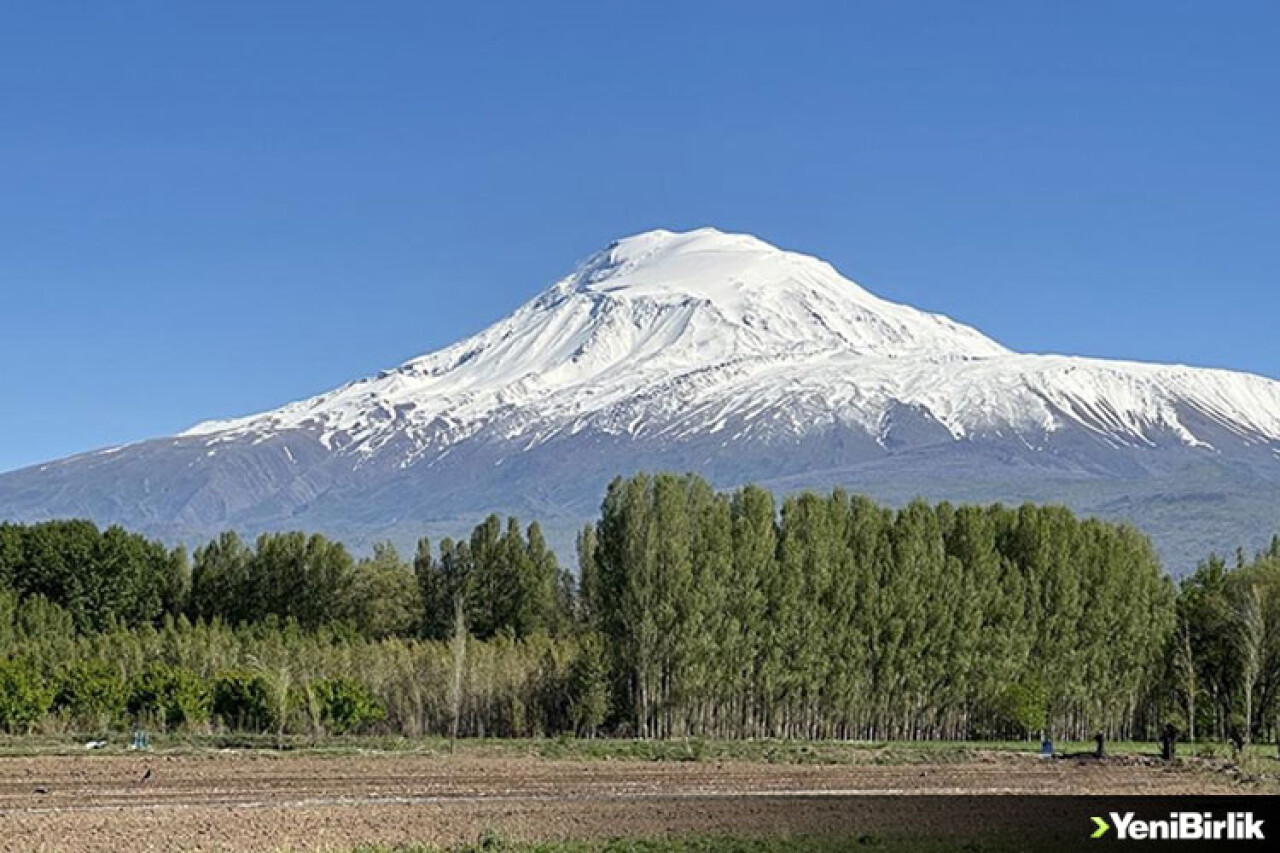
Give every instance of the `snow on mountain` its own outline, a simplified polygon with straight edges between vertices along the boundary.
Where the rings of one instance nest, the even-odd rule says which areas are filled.
[[[574,530],[595,512],[608,479],[639,470],[697,470],[723,488],[751,480],[781,491],[838,486],[896,503],[917,496],[958,501],[1059,501],[1085,513],[1132,521],[1151,534],[1172,566],[1185,570],[1208,551],[1260,544],[1280,527],[1280,382],[1227,371],[1014,353],[969,326],[877,298],[815,258],[780,250],[753,237],[703,229],[687,233],[650,232],[618,241],[503,320],[459,343],[324,394],[258,415],[199,424],[181,435],[80,455],[0,476],[0,519],[88,518],[194,544],[223,530],[309,529],[330,533],[358,547],[383,538],[411,547],[418,536],[462,535],[488,511],[540,518],[558,551],[569,556]]]
[[[1112,446],[1153,446],[1171,441],[1212,451],[1203,424],[1216,424],[1247,443],[1280,442],[1280,382],[1237,373],[1076,358],[1016,355],[979,332],[947,318],[879,299],[815,258],[780,250],[756,238],[707,229],[684,233],[653,231],[618,241],[513,314],[470,339],[373,377],[262,415],[203,423],[183,434],[218,442],[297,429],[318,432],[326,448],[369,456],[393,444],[405,467],[479,434],[533,446],[556,435],[591,430],[613,435],[682,437],[719,431],[734,420],[741,430],[789,437],[834,424],[858,428],[883,441],[890,414],[903,405],[943,426],[954,440],[1009,434],[1035,448],[1068,425],[1082,428]],[[765,410],[776,416],[756,423]]]

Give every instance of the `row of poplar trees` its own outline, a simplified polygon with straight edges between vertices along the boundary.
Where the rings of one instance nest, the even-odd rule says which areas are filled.
[[[1077,518],[1065,508],[956,507],[915,502],[896,512],[842,491],[789,497],[779,509],[770,493],[754,486],[719,495],[701,477],[660,475],[618,479],[609,486],[599,521],[578,537],[584,617],[607,639],[615,714],[636,735],[649,738],[686,735],[891,739],[988,737],[1048,729],[1060,736],[1084,737],[1101,728],[1114,737],[1129,736],[1159,672],[1173,623],[1175,591],[1146,538],[1130,527]]]
[[[1219,557],[1210,558],[1182,582],[1177,605],[1177,622],[1166,660],[1165,681],[1178,709],[1183,733],[1191,740],[1206,738],[1245,744],[1269,730],[1280,740],[1280,535],[1267,550],[1249,561],[1241,551],[1231,568]]]
[[[356,681],[388,712],[383,725],[401,733],[612,733],[650,738],[686,736],[890,739],[954,739],[1035,736],[1151,737],[1172,722],[1186,737],[1246,740],[1280,732],[1280,540],[1253,561],[1210,559],[1175,589],[1146,538],[1129,526],[1079,519],[1063,507],[979,507],[915,502],[896,510],[838,491],[776,499],[758,486],[719,494],[698,476],[659,475],[614,480],[596,521],[579,534],[577,578],[560,565],[537,524],[490,516],[464,538],[421,543],[410,559],[383,544],[361,559],[319,534],[271,533],[249,542],[227,532],[190,555],[122,530],[76,521],[0,525],[0,596],[9,595],[14,631],[0,636],[0,658],[39,681],[76,681],[75,661],[145,683],[153,663],[210,686],[249,667],[285,684]],[[129,647],[148,647],[150,630],[172,624],[182,654],[126,665],[95,650],[108,633]],[[361,668],[271,653],[278,637],[300,636],[318,647],[359,650]],[[200,655],[194,646],[231,629],[244,653]],[[9,683],[0,671],[0,707]]]

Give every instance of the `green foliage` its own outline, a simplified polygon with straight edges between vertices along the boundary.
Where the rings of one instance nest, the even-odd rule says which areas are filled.
[[[607,660],[603,638],[593,633],[584,635],[580,641],[578,652],[568,670],[566,689],[570,720],[576,734],[594,736],[607,717],[609,709],[609,696]]]
[[[0,727],[11,733],[27,733],[41,721],[50,708],[53,696],[45,687],[40,673],[28,664],[15,660],[0,660]]]
[[[444,555],[452,551],[452,540],[446,540],[441,544],[442,560],[438,562],[433,555],[430,540],[424,537],[418,541],[412,567],[418,590],[419,611],[416,626],[418,635],[435,640],[442,640],[448,636],[450,614],[455,590],[449,587],[442,565]]]
[[[1178,631],[1170,648],[1167,695],[1173,697],[1179,708],[1165,710],[1165,717],[1178,720],[1189,739],[1206,735],[1223,741],[1236,735],[1246,741],[1280,733],[1280,559],[1274,543],[1251,562],[1238,555],[1235,568],[1229,570],[1224,561],[1214,555],[1182,582],[1178,602]]]
[[[441,541],[439,560],[433,559],[428,539],[420,540],[414,562],[414,570],[418,583],[422,608],[421,635],[433,640],[446,640],[452,635],[456,603],[465,597],[465,590],[471,567],[469,548],[465,542],[455,542],[447,537]]]
[[[126,683],[118,668],[103,660],[86,659],[73,661],[64,666],[58,679],[58,688],[53,704],[55,710],[65,713],[73,724],[82,730],[97,731],[106,729],[121,719],[125,713],[127,694]]]
[[[268,616],[295,620],[302,628],[313,628],[342,621],[352,616],[352,589],[355,579],[354,562],[345,547],[322,536],[293,532],[261,535],[252,551],[233,533],[227,533],[195,552],[189,610],[194,617],[208,619],[219,618],[232,623],[264,621]]]
[[[375,544],[373,555],[357,564],[351,590],[350,620],[361,635],[377,638],[408,634],[419,622],[422,608],[422,600],[417,579],[412,568],[402,560],[394,547],[388,543]]]
[[[207,683],[190,671],[169,666],[151,666],[138,673],[130,682],[127,710],[137,724],[158,726],[169,730],[200,725],[208,721],[211,699]]]
[[[311,686],[321,707],[321,720],[329,731],[336,734],[344,734],[360,732],[384,720],[387,712],[366,687],[352,678],[327,678]]]
[[[49,600],[43,594],[35,594],[22,599],[14,611],[15,627],[19,634],[28,637],[63,637],[72,635],[76,630],[75,620],[64,608]]]
[[[191,586],[187,610],[193,618],[209,620],[219,618],[234,623],[248,620],[260,610],[257,603],[247,599],[253,594],[252,566],[253,552],[234,531],[228,531],[195,551],[191,573]]]
[[[1060,507],[973,508],[915,502],[895,512],[837,490],[830,495],[802,494],[788,498],[777,517],[768,494],[749,487],[729,496],[715,495],[698,476],[642,475],[609,484],[591,556],[600,609],[593,618],[607,639],[616,723],[641,736],[671,735],[892,738],[963,738],[975,732],[1019,734],[1034,715],[1051,730],[1083,737],[1099,726],[1118,736],[1140,723],[1133,712],[1155,688],[1174,621],[1174,595],[1147,540],[1127,526],[1081,520]],[[1041,685],[1035,714],[1010,715],[1010,685]]]
[[[1045,730],[1048,724],[1049,694],[1045,686],[1032,676],[1021,682],[1008,685],[1000,695],[997,706],[998,713],[1016,730],[1026,737],[1031,737]]]
[[[23,598],[41,596],[68,612],[79,631],[99,631],[114,623],[137,625],[154,622],[175,603],[174,597],[181,588],[185,560],[179,552],[170,552],[163,546],[115,526],[102,531],[88,521],[54,521],[26,526],[0,523],[0,581]]]
[[[617,479],[608,487],[598,521],[578,534],[579,584],[559,565],[537,525],[490,515],[464,540],[420,541],[411,566],[386,544],[357,563],[340,543],[301,533],[267,534],[251,545],[228,532],[187,556],[123,531],[74,522],[0,526],[0,648],[7,657],[3,726],[20,731],[43,724],[99,728],[132,719],[163,727],[198,730],[210,723],[251,732],[361,731],[501,736],[609,731],[643,737],[908,740],[1023,736],[1044,729],[1059,738],[1151,736],[1172,720],[1192,736],[1266,738],[1280,730],[1280,539],[1251,562],[1242,552],[1231,569],[1215,557],[1175,590],[1145,537],[1128,526],[1079,519],[1062,507],[978,507],[914,502],[895,510],[843,492],[794,494],[780,504],[758,486],[718,495],[701,477],[660,474]],[[456,614],[465,628],[454,642]]]
[[[279,721],[271,683],[263,674],[249,672],[224,672],[214,679],[211,690],[212,712],[226,727],[234,730],[258,732],[273,731],[278,725]]]
[[[581,624],[589,626],[596,626],[600,609],[600,596],[598,566],[596,562],[597,546],[596,525],[587,525],[579,531],[576,541],[576,549],[579,577],[578,583],[579,589],[576,603],[577,609],[576,617]]]
[[[504,632],[520,637],[549,632],[559,621],[557,590],[560,572],[556,558],[546,545],[539,526],[535,523],[522,532],[518,519],[508,518],[504,529],[498,516],[490,515],[472,534],[464,563],[458,554],[452,562],[452,569],[464,573],[447,584],[456,592],[461,587],[466,608],[467,622],[473,635],[483,640]]]

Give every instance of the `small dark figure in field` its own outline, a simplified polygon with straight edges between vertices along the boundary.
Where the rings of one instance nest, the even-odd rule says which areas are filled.
[[[1105,756],[1105,736],[1103,732],[1100,731],[1095,734],[1094,739],[1096,746],[1094,756],[1098,759],[1103,759]]]
[[[152,769],[148,768],[143,775],[139,781],[140,784],[146,782],[152,778]]]
[[[1160,740],[1161,744],[1161,755],[1163,760],[1167,762],[1172,762],[1176,757],[1176,745],[1179,734],[1178,728],[1171,723],[1167,723],[1162,732]]]

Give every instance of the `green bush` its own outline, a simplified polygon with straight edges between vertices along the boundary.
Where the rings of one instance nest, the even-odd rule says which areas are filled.
[[[131,681],[127,710],[138,722],[148,722],[170,729],[203,724],[209,720],[210,698],[206,684],[192,672],[175,668],[156,666],[142,672]]]
[[[52,701],[51,692],[46,689],[40,674],[32,667],[19,661],[5,660],[0,662],[0,727],[11,733],[28,733],[44,716],[50,708]]]
[[[59,678],[59,685],[53,704],[56,710],[65,712],[75,726],[95,730],[106,728],[123,716],[126,705],[127,693],[125,681],[118,670],[104,661],[82,660],[70,664],[63,668]]]
[[[220,674],[214,681],[212,691],[212,711],[228,728],[245,731],[270,731],[275,729],[280,721],[272,700],[271,683],[261,674],[238,672]]]
[[[321,680],[311,686],[320,704],[322,722],[329,731],[338,734],[356,733],[386,719],[385,709],[365,686],[351,679],[339,677]]]

